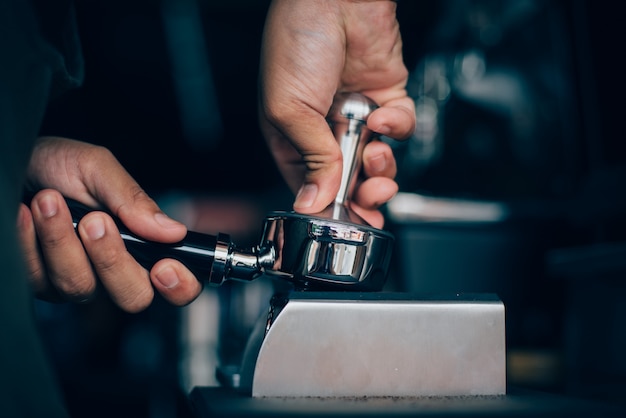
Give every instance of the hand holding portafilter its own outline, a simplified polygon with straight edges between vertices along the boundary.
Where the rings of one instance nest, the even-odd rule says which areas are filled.
[[[340,93],[336,97],[327,118],[343,152],[343,168],[341,184],[337,198],[328,208],[316,215],[304,215],[293,212],[272,212],[266,218],[260,244],[252,248],[243,249],[237,248],[225,233],[214,236],[190,231],[182,242],[175,244],[163,244],[146,241],[132,234],[118,221],[118,227],[128,250],[142,265],[149,268],[157,261],[164,258],[173,258],[179,260],[201,280],[206,280],[213,285],[221,285],[225,279],[252,280],[264,273],[271,276],[291,282],[296,289],[372,291],[382,290],[391,256],[393,238],[391,234],[370,226],[350,209],[349,202],[361,164],[362,151],[371,134],[366,125],[367,117],[376,107],[374,102],[362,95],[355,93]],[[71,200],[69,204],[76,225],[89,209]]]

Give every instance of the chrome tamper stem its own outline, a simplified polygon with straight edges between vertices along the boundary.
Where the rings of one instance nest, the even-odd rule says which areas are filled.
[[[352,197],[357,177],[361,168],[363,149],[372,136],[372,132],[367,127],[367,120],[370,114],[378,107],[375,102],[367,97],[357,93],[338,93],[330,109],[327,119],[332,128],[333,132],[342,152],[343,167],[340,187],[335,202],[340,205],[347,206]]]

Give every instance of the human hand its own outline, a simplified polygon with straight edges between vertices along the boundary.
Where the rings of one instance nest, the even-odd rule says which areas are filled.
[[[333,201],[339,188],[342,166],[341,152],[325,119],[337,91],[359,92],[371,98],[381,106],[369,116],[367,123],[370,130],[397,139],[404,139],[413,132],[415,125],[414,103],[405,90],[408,74],[402,59],[402,47],[398,24],[395,15],[396,2],[385,0],[362,1],[340,0],[312,0],[295,2],[286,0],[275,0],[270,7],[265,27],[261,63],[260,123],[262,129],[280,171],[290,188],[297,194],[293,210],[304,213],[318,213]],[[363,153],[363,169],[366,179],[359,184],[353,196],[352,208],[374,226],[383,227],[383,217],[377,208],[396,194],[398,187],[393,179],[396,174],[396,164],[389,145],[374,140],[366,146]]]
[[[33,152],[28,169],[28,187],[32,190],[40,190],[33,198],[29,206],[22,204],[19,211],[18,230],[33,290],[41,299],[85,302],[92,298],[98,286],[102,285],[116,304],[125,311],[136,312],[143,310],[152,302],[155,288],[167,300],[176,305],[185,305],[197,297],[201,290],[201,285],[192,273],[176,260],[164,259],[157,262],[149,272],[137,263],[127,251],[113,219],[104,211],[94,211],[83,217],[76,231],[63,196],[69,197],[96,209],[104,209],[117,217],[135,234],[149,240],[171,244],[183,239],[187,231],[184,225],[167,217],[140,187],[106,148],[62,138],[46,137],[39,140]]]

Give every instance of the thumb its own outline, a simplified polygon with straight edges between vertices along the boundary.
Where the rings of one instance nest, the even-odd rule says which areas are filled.
[[[291,126],[287,134],[294,146],[301,156],[305,166],[305,172],[303,182],[297,193],[293,206],[294,211],[307,214],[317,213],[323,210],[335,199],[340,186],[342,167],[342,153],[325,118],[318,114],[312,118],[310,123],[303,123],[296,126]]]
[[[35,189],[57,189],[62,195],[76,200],[94,208],[106,208],[117,217],[134,233],[146,239],[162,242],[176,242],[184,238],[187,229],[184,225],[169,218],[160,210],[158,206],[142,189],[107,148],[79,141],[57,137],[43,137],[38,139],[29,164],[28,175],[29,182]]]
[[[103,200],[105,205],[110,208],[111,212],[120,219],[122,223],[126,226],[134,233],[148,240],[159,242],[170,243],[178,242],[184,238],[188,230],[185,225],[171,218],[163,212],[155,202],[136,183],[132,184],[129,183],[126,188],[119,190],[123,192],[116,195],[115,199],[111,200],[106,197]]]
[[[122,166],[112,154],[107,153],[98,160],[98,164],[91,165],[96,172],[86,174],[84,179],[93,179],[92,183],[85,180],[85,185],[95,199],[104,206],[134,233],[146,239],[158,242],[170,243],[182,240],[187,232],[185,225],[172,219],[163,212],[156,203],[139,185]]]

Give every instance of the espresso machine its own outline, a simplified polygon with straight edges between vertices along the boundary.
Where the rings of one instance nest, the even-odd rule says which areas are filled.
[[[358,93],[341,93],[336,96],[327,119],[343,152],[343,172],[338,196],[326,210],[314,216],[286,211],[271,212],[266,218],[258,245],[251,248],[238,248],[225,233],[214,236],[192,232],[178,244],[159,244],[145,241],[131,233],[120,224],[120,231],[128,249],[146,267],[165,257],[180,259],[198,278],[218,287],[226,280],[252,281],[262,276],[273,278],[275,292],[250,335],[240,366],[217,370],[220,387],[195,387],[188,398],[197,417],[223,416],[366,415],[413,416],[444,412],[452,415],[467,412],[494,416],[534,404],[532,411],[558,415],[564,408],[562,402],[527,401],[527,394],[507,393],[506,374],[505,308],[496,294],[420,295],[382,291],[390,265],[394,239],[390,233],[371,226],[350,209],[350,199],[361,164],[362,149],[374,134],[367,129],[367,116],[378,107],[372,100]],[[70,201],[76,225],[88,209]]]

